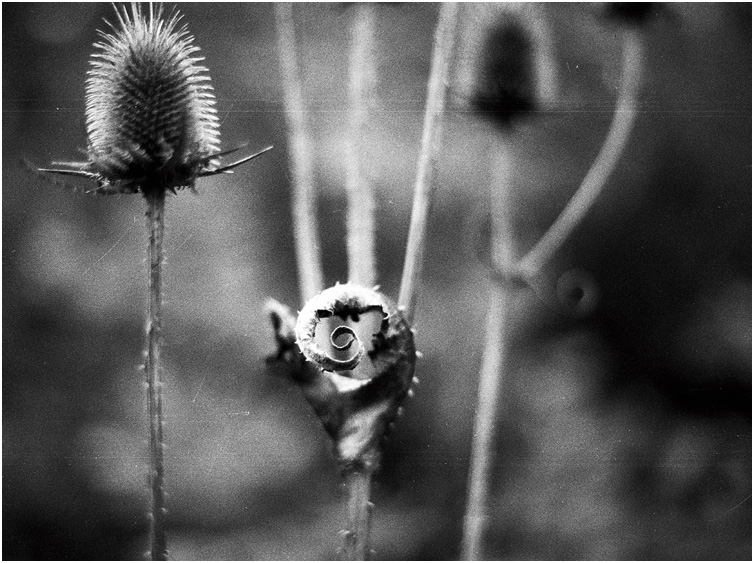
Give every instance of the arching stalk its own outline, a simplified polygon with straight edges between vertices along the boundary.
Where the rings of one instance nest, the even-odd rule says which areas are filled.
[[[618,99],[610,129],[600,151],[578,189],[556,220],[527,255],[519,261],[517,268],[525,277],[534,277],[563,244],[576,227],[584,218],[605,186],[620,159],[634,125],[638,106],[638,93],[641,81],[643,65],[643,46],[640,30],[630,29],[625,32],[623,51],[623,68]]]
[[[623,67],[619,96],[611,126],[601,150],[579,188],[558,218],[529,253],[516,264],[511,266],[511,252],[508,246],[511,236],[509,222],[506,218],[505,205],[498,205],[503,200],[507,189],[505,167],[510,164],[504,159],[497,163],[495,175],[497,196],[493,195],[493,222],[492,239],[494,268],[502,273],[512,272],[531,281],[560,247],[590,209],[601,192],[622,154],[635,122],[638,94],[643,68],[642,41],[639,31],[631,29],[627,31],[623,50]],[[464,522],[461,559],[466,560],[483,560],[483,536],[486,526],[495,419],[508,341],[506,335],[512,290],[503,280],[493,285],[489,302],[485,350],[480,373],[477,409],[475,418],[466,512]]]

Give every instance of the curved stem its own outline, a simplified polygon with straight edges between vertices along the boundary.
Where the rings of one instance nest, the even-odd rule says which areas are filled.
[[[559,216],[530,252],[519,261],[517,268],[525,277],[534,277],[562,245],[587,213],[601,192],[622,154],[633,127],[637,111],[637,98],[643,69],[643,52],[641,35],[639,31],[631,29],[626,32],[623,50],[623,67],[619,97],[609,132],[599,153],[580,186]]]
[[[167,561],[167,549],[165,533],[165,520],[166,514],[164,488],[162,387],[160,379],[160,361],[162,342],[162,268],[164,260],[163,246],[165,197],[165,190],[155,190],[146,194],[149,237],[148,253],[149,275],[148,287],[149,291],[146,370],[150,437],[150,469],[149,480],[151,500],[150,556],[152,560]]]
[[[352,44],[349,67],[349,129],[346,156],[346,184],[348,197],[347,244],[349,275],[348,281],[370,287],[376,283],[375,258],[375,200],[373,186],[364,173],[362,163],[363,152],[361,141],[368,118],[368,105],[375,77],[374,44],[374,32],[375,6],[370,3],[357,3],[353,8]]]
[[[373,506],[369,500],[371,491],[372,472],[369,468],[349,469],[346,474],[346,485],[348,493],[348,528],[343,533],[343,540],[342,561],[365,561],[369,559],[370,552],[369,541],[371,522],[371,514]]]
[[[444,109],[447,86],[447,82],[452,56],[458,7],[456,2],[441,3],[439,18],[435,33],[433,52],[428,88],[420,153],[418,161],[411,220],[398,302],[405,310],[406,319],[411,324],[415,307],[417,284],[421,271],[425,242],[436,164],[436,155],[440,148],[441,130],[441,119]]]
[[[289,133],[289,155],[293,169],[293,222],[301,299],[304,303],[319,293],[324,285],[324,275],[319,250],[320,246],[317,226],[316,199],[314,180],[313,154],[308,132],[300,78],[295,49],[295,33],[291,3],[275,3],[275,18],[284,97],[285,114]]]
[[[488,312],[485,349],[480,374],[477,409],[473,438],[466,513],[464,523],[461,558],[466,561],[483,559],[482,538],[486,526],[489,486],[494,434],[494,423],[501,384],[501,374],[507,351],[506,318],[510,313],[511,285],[498,283],[492,286]],[[544,263],[554,254],[585,215],[603,188],[607,179],[614,169],[622,153],[635,121],[637,96],[642,70],[642,45],[638,31],[628,31],[624,47],[623,71],[619,98],[610,130],[601,150],[580,187],[562,213],[536,245],[514,268],[514,272],[531,279],[538,273]],[[497,271],[508,272],[511,261],[510,226],[505,214],[506,170],[498,168],[495,175],[496,183],[502,186],[493,202],[493,265]],[[497,164],[510,165],[504,158]]]

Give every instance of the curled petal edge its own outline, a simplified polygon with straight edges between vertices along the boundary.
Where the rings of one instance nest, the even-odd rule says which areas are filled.
[[[330,336],[330,342],[336,350],[346,350],[356,341],[358,350],[349,358],[341,360],[332,357],[315,342],[316,329],[322,319],[337,316],[344,320],[350,317],[357,321],[362,314],[373,311],[380,311],[383,317],[379,334],[383,332],[387,326],[387,304],[381,294],[356,284],[338,284],[325,290],[307,302],[299,314],[295,329],[298,347],[307,359],[325,371],[346,371],[356,369],[367,350],[364,344],[350,327],[342,325],[334,329]],[[352,337],[346,345],[336,345],[335,340],[340,336],[347,333]]]

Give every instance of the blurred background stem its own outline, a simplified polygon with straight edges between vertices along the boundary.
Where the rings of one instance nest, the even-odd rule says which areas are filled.
[[[291,3],[275,3],[275,18],[279,60],[281,69],[286,121],[288,132],[288,149],[293,172],[293,224],[301,301],[304,303],[319,293],[324,288],[324,277],[320,251],[318,228],[313,156],[295,48],[295,28]]]
[[[482,534],[486,528],[487,518],[487,499],[489,492],[490,470],[492,459],[494,455],[492,444],[494,436],[494,424],[501,384],[503,361],[505,353],[505,339],[503,334],[508,308],[509,295],[506,286],[501,283],[494,283],[490,289],[489,304],[487,315],[485,344],[480,374],[477,401],[477,414],[473,431],[471,460],[468,483],[467,502],[463,525],[463,536],[461,548],[461,560],[474,561],[482,559]]]
[[[620,159],[632,131],[638,108],[638,94],[641,83],[643,64],[643,48],[641,32],[633,28],[624,31],[622,72],[618,98],[611,125],[602,147],[578,189],[556,220],[527,255],[520,260],[517,269],[527,278],[535,277],[547,261],[554,255],[585,216],[602,191]]]
[[[488,516],[488,501],[492,460],[494,456],[495,421],[498,409],[508,345],[507,333],[514,288],[504,281],[495,281],[490,288],[485,335],[485,343],[478,387],[476,413],[473,430],[466,510],[464,518],[461,551],[461,559],[470,561],[483,559],[483,538]],[[495,270],[504,271],[510,266],[512,255],[512,231],[508,209],[508,195],[511,159],[507,152],[492,145],[490,149],[491,174],[490,191],[491,225],[491,259]]]
[[[399,305],[405,308],[405,315],[408,322],[412,324],[417,295],[417,284],[421,272],[427,228],[427,223],[434,186],[433,182],[436,170],[436,160],[441,142],[442,119],[445,105],[448,78],[455,39],[458,7],[456,2],[441,3],[440,11],[434,37],[432,60],[428,84],[422,138],[415,183],[411,219],[398,301]]]
[[[639,31],[632,29],[626,31],[623,47],[623,63],[619,94],[611,126],[601,149],[580,186],[559,216],[528,254],[514,266],[510,242],[513,236],[510,222],[506,217],[506,167],[511,165],[503,150],[493,159],[492,226],[492,264],[498,272],[518,272],[531,282],[540,272],[545,263],[555,254],[594,204],[622,155],[635,121],[643,64],[642,43]],[[514,288],[507,281],[506,275],[491,288],[484,355],[481,368],[469,474],[467,505],[464,523],[461,558],[466,561],[483,559],[483,536],[486,526],[491,465],[494,454],[493,448],[495,420],[507,347],[506,322]]]
[[[370,3],[356,3],[352,8],[352,42],[349,65],[348,106],[348,138],[346,146],[346,184],[348,197],[347,244],[349,275],[349,281],[370,287],[376,284],[375,228],[375,200],[373,186],[364,171],[363,160],[364,153],[362,140],[368,119],[369,102],[373,93],[376,69],[374,50],[374,32],[376,13],[375,5]]]
[[[164,485],[163,442],[162,385],[160,378],[160,361],[162,342],[162,268],[164,260],[163,247],[165,196],[165,189],[157,189],[146,192],[147,209],[147,218],[149,234],[148,257],[149,277],[148,281],[149,297],[147,337],[148,341],[146,365],[150,442],[150,469],[149,480],[151,501],[150,556],[152,560],[167,560],[167,550],[165,532],[165,504]]]

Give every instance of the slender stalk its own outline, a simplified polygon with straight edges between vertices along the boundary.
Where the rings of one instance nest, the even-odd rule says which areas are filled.
[[[577,191],[556,220],[528,254],[521,259],[517,268],[523,275],[530,278],[536,275],[542,267],[565,242],[568,237],[585,216],[603,189],[621,156],[634,125],[638,105],[637,101],[643,66],[643,46],[640,32],[634,29],[626,31],[623,50],[623,67],[618,99],[609,132],[599,153]]]
[[[484,351],[480,373],[476,413],[473,432],[466,509],[461,550],[463,560],[480,560],[483,556],[482,541],[487,522],[489,487],[492,460],[494,456],[493,444],[495,433],[495,421],[502,383],[504,363],[507,355],[506,325],[510,314],[513,287],[503,283],[493,283],[490,290]],[[504,271],[512,261],[512,230],[508,210],[508,181],[511,163],[509,154],[503,150],[491,157],[492,171],[491,191],[492,229],[491,238],[492,260],[495,268]]]
[[[152,560],[161,561],[167,560],[167,549],[165,533],[165,520],[166,514],[164,488],[162,388],[160,377],[160,361],[162,342],[162,268],[164,260],[163,247],[165,196],[165,190],[155,190],[146,194],[149,237],[148,253],[149,273],[149,293],[146,370],[150,437],[150,469],[149,480],[151,501],[150,556]]]
[[[343,534],[343,541],[342,560],[349,561],[365,561],[369,559],[370,551],[369,542],[371,522],[372,503],[369,501],[373,471],[369,468],[349,469],[346,474],[346,485],[348,492],[348,528]]]
[[[436,171],[436,157],[440,146],[441,136],[441,118],[444,110],[448,76],[452,58],[458,7],[456,2],[441,3],[438,23],[435,32],[432,61],[431,65],[420,152],[417,168],[412,213],[398,303],[404,308],[407,321],[412,322],[417,296],[417,283],[421,272],[427,227],[427,222],[432,197],[434,176]]]
[[[473,561],[482,559],[482,535],[486,527],[488,515],[487,500],[489,492],[490,471],[493,454],[494,423],[501,383],[501,374],[505,349],[505,339],[503,334],[509,301],[508,289],[502,284],[494,283],[490,291],[484,352],[480,373],[476,416],[474,424],[469,478],[468,482],[466,511],[464,519],[461,555],[462,560]]]
[[[314,175],[313,154],[310,141],[295,48],[295,31],[291,3],[275,3],[275,16],[279,57],[282,75],[285,113],[289,134],[289,156],[293,169],[293,223],[301,298],[304,303],[319,293],[324,285],[324,275],[320,256]]]
[[[349,272],[349,281],[370,287],[376,283],[375,256],[375,199],[373,186],[364,173],[362,164],[363,152],[361,141],[368,118],[368,104],[375,80],[374,37],[375,5],[361,2],[353,6],[352,48],[350,53],[348,98],[349,128],[346,156],[346,184],[348,196],[347,245]]]

